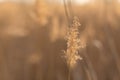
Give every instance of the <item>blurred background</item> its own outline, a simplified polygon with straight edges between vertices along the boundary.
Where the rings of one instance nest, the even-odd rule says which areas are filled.
[[[67,17],[65,11],[64,0],[0,0],[0,80],[68,80],[68,69],[64,55],[63,50],[66,50],[66,45],[65,36],[67,31],[68,25]],[[80,34],[80,38],[83,44],[86,44],[86,48],[80,49],[79,53],[83,59],[83,60],[77,62],[77,66],[72,70],[71,75],[71,80],[120,80],[120,40],[120,4],[120,0],[71,0],[72,10],[73,16],[78,16],[80,19],[81,27]],[[67,4],[67,0],[66,1]]]

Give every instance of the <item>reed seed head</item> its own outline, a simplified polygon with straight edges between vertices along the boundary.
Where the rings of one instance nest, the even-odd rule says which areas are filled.
[[[78,53],[79,49],[83,48],[85,46],[81,45],[81,41],[79,37],[80,32],[79,31],[80,28],[79,28],[81,25],[78,17],[74,17],[73,20],[72,24],[69,29],[68,29],[66,38],[67,42],[67,50],[65,51],[65,55],[67,62],[68,66],[71,68],[75,67],[75,66],[77,62],[77,60],[81,60],[82,58]]]

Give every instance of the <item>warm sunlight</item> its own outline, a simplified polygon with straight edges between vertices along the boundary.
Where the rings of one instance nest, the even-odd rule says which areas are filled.
[[[120,80],[120,0],[0,0],[0,80]]]
[[[76,0],[74,1],[78,4],[87,4],[92,1],[90,0]]]

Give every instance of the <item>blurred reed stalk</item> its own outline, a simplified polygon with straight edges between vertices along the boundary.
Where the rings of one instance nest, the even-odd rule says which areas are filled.
[[[70,22],[71,24],[72,20],[74,13],[72,7],[72,1],[70,0],[63,0],[64,2],[64,7],[66,16],[67,18],[69,28],[70,26]]]
[[[108,42],[109,47],[111,49],[111,53],[113,53],[111,54],[115,62],[116,66],[116,68],[118,69],[119,76],[120,76],[120,67],[119,66],[120,66],[120,63],[119,63],[119,56],[118,53],[113,36],[111,35],[112,32],[111,31],[109,27],[110,26],[109,23],[107,19],[108,19],[108,4],[110,3],[108,1],[103,1],[103,4],[105,8],[104,8],[103,16],[104,18],[103,19],[104,19],[104,25],[106,26],[102,28],[104,29],[105,35]],[[115,6],[116,0],[114,0],[112,2],[114,7]],[[119,78],[120,78],[120,77]]]

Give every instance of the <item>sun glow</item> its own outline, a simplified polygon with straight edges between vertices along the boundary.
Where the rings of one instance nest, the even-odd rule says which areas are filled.
[[[75,3],[80,4],[87,4],[92,1],[90,0],[75,0]]]

